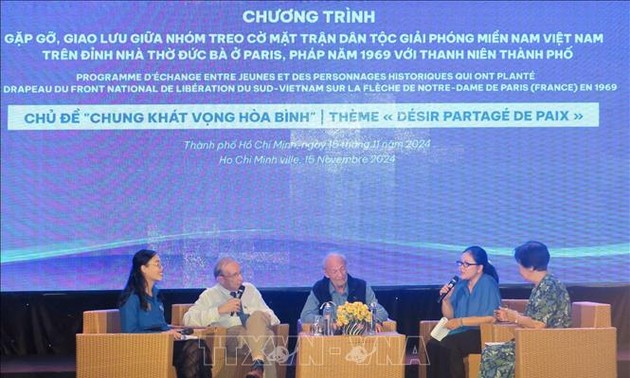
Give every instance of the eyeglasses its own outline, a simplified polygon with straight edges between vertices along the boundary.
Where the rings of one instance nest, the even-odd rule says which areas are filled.
[[[483,264],[473,263],[471,263],[463,261],[456,261],[457,266],[460,267],[469,268],[470,266],[481,265]]]
[[[155,263],[147,264],[147,266],[154,266],[160,269],[162,269],[164,267],[162,263],[158,262],[159,263]]]
[[[231,274],[222,274],[220,275],[226,278],[229,279],[239,276],[242,276],[242,272],[239,271]]]

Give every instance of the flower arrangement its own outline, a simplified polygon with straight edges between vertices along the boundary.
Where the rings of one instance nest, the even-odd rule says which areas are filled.
[[[346,302],[337,308],[337,326],[341,328],[344,334],[353,335],[357,335],[361,334],[366,330],[368,325],[371,321],[372,315],[367,305],[361,302]]]

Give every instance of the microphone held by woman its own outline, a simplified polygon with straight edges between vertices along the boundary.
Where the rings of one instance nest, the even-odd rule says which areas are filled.
[[[438,297],[437,303],[441,303],[443,299],[444,299],[453,288],[458,281],[459,281],[459,277],[458,276],[454,276],[448,283],[446,286],[446,291],[440,294],[439,299]]]

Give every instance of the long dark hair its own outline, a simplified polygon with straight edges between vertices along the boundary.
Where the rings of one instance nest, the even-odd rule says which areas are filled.
[[[498,284],[499,280],[498,274],[495,267],[489,262],[488,257],[486,251],[482,248],[478,246],[473,246],[466,248],[465,253],[467,252],[471,254],[476,263],[483,266],[483,273],[492,276]]]
[[[141,267],[146,264],[157,254],[154,250],[142,249],[134,254],[132,261],[132,265],[127,282],[119,298],[118,305],[120,307],[125,304],[128,299],[132,294],[136,294],[139,297],[141,308],[147,312],[149,306],[148,304],[146,291],[147,285],[146,281],[142,273]]]

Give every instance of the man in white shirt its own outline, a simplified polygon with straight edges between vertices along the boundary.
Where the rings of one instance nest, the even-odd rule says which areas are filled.
[[[219,326],[227,328],[227,333],[230,337],[227,341],[227,347],[231,350],[247,345],[254,363],[252,370],[246,377],[252,377],[277,378],[275,364],[266,358],[274,349],[272,326],[280,323],[279,319],[267,305],[256,287],[250,283],[244,282],[239,263],[231,257],[223,257],[216,263],[214,270],[214,275],[217,283],[213,287],[206,289],[195,303],[185,314],[183,320],[185,325],[201,327],[210,326]]]

